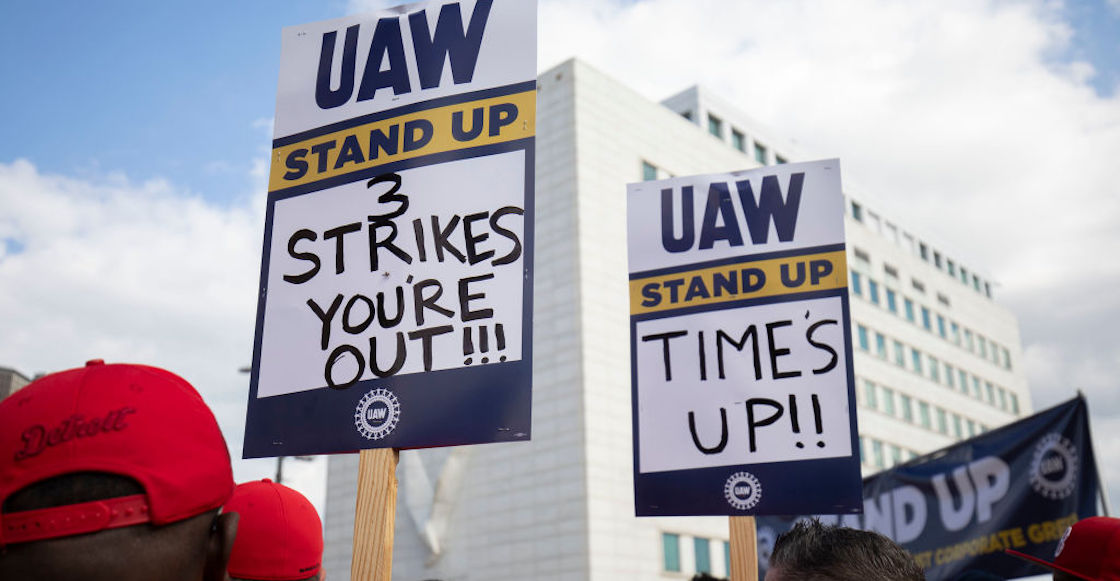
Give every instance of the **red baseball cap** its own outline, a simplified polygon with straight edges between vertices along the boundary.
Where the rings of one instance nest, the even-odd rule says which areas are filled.
[[[308,578],[320,572],[324,544],[321,521],[313,505],[298,491],[267,479],[238,485],[223,511],[239,513],[238,529],[227,569],[230,577],[267,581],[288,581]]]
[[[1048,561],[1010,549],[1005,550],[1010,554],[1036,563],[1051,569],[1061,571],[1088,581],[1120,581],[1120,519],[1107,517],[1090,517],[1076,523],[1068,529],[1058,545],[1053,562]]]
[[[0,402],[0,506],[14,493],[40,481],[63,475],[82,472],[109,473],[134,479],[146,493],[50,508],[0,514],[0,545],[69,536],[143,523],[163,525],[189,518],[220,507],[230,496],[234,487],[228,449],[214,416],[195,389],[179,376],[155,367],[127,364],[108,364],[96,359],[82,367],[41,377]]]

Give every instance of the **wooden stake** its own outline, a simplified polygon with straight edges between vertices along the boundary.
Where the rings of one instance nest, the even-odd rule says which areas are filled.
[[[756,525],[754,517],[746,516],[742,517],[729,517],[730,525],[731,568],[731,581],[758,581],[758,570],[757,547]]]
[[[385,449],[360,450],[358,483],[354,527],[352,562],[350,579],[354,581],[390,581],[391,577],[397,492],[398,485],[395,472],[399,456],[397,449]]]

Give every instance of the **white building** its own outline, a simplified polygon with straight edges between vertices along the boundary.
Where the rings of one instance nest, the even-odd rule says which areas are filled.
[[[728,519],[720,517],[635,518],[633,504],[625,184],[643,179],[747,169],[765,164],[811,159],[718,99],[694,87],[658,105],[580,61],[568,61],[540,75],[537,130],[533,429],[532,442],[404,452],[401,456],[393,577],[402,581],[687,579],[700,570],[727,577]],[[865,471],[870,472],[1007,422],[1030,411],[1016,318],[990,298],[990,284],[966,259],[910,231],[849,191],[847,228],[859,417]],[[329,461],[326,511],[326,569],[344,577],[349,570],[358,456],[340,454]],[[842,151],[812,157],[843,157]]]

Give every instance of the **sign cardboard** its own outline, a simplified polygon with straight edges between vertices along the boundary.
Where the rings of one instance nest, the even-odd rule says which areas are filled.
[[[838,160],[767,167],[750,171],[677,178],[628,185],[628,197],[635,495],[637,515],[747,515],[815,511],[844,512],[861,510],[843,220]]]
[[[523,440],[530,438],[536,3],[513,0],[464,0],[410,4],[375,13],[284,28],[244,456],[249,457],[325,453],[384,447],[405,448]]]

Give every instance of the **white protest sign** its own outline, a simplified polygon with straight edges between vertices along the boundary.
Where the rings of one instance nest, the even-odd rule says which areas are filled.
[[[531,395],[532,192],[534,180],[536,3],[518,0],[446,0],[400,6],[374,13],[290,27],[284,30],[245,451],[246,457],[334,452],[373,447],[413,447],[529,439]]]
[[[635,476],[638,514],[762,514],[791,506],[783,491],[774,489],[774,467],[837,458],[828,468],[859,486],[859,467],[853,444],[855,435],[843,223],[838,161],[773,166],[745,172],[697,176],[633,184],[628,186],[632,364],[635,426]],[[714,495],[714,499],[671,493],[671,487],[692,483]],[[817,499],[836,509],[836,499]]]

